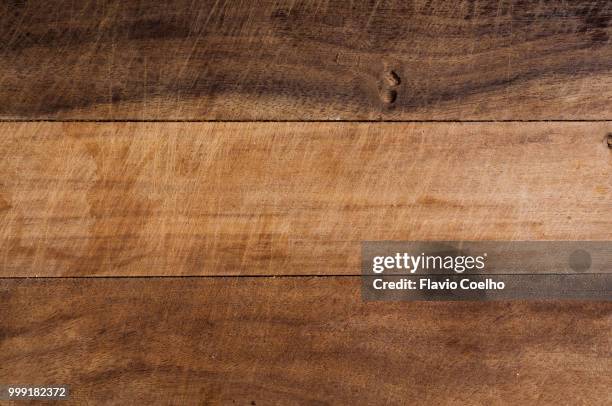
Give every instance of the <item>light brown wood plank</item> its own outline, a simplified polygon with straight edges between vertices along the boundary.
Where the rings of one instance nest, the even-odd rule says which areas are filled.
[[[362,303],[360,298],[358,277],[244,278],[94,279],[0,280],[0,381],[5,383],[72,384],[73,404],[233,404],[408,404],[570,404],[601,405],[610,403],[612,379],[612,304],[608,302],[524,302],[468,303],[430,302]]]
[[[0,133],[0,276],[120,275],[359,274],[360,243],[365,240],[610,240],[612,236],[612,152],[603,138],[611,128],[609,123],[374,124],[282,123],[2,123]]]
[[[454,0],[414,0],[297,2],[288,0],[230,1],[153,0],[125,1],[10,0],[0,5],[0,118],[113,119],[253,120],[258,119],[334,120],[531,119],[610,119],[612,94],[612,6],[609,0],[542,1]]]

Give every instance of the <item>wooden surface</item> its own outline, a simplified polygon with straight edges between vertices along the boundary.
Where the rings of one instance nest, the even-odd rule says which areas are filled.
[[[363,302],[360,289],[360,243],[365,240],[612,240],[612,3],[608,0],[543,1],[537,0],[216,1],[158,0],[13,0],[0,2],[0,384],[69,384],[73,392],[69,404],[232,404],[240,405],[365,404],[612,405],[612,302],[569,301],[501,302]],[[398,120],[459,122],[381,123]]]
[[[52,118],[56,119],[251,120],[380,120],[612,119],[612,46],[610,42],[612,7],[608,0],[547,1],[527,0],[517,2],[504,0],[460,1],[435,0],[395,1],[218,1],[156,0],[124,1],[10,0],[0,5],[0,117],[23,119]]]
[[[0,276],[133,275],[259,275],[360,274],[360,242],[370,240],[610,240],[612,236],[612,152],[603,139],[612,128],[609,123],[455,123],[451,124],[247,123],[5,123],[0,125],[0,171],[3,175],[0,190],[0,243],[4,248],[0,254]]]
[[[68,383],[73,387],[73,400],[65,404],[259,404],[565,404],[604,405],[612,402],[612,302],[534,302],[458,303],[440,302],[362,303],[358,277],[256,278],[224,278],[82,279],[0,280],[0,382]]]

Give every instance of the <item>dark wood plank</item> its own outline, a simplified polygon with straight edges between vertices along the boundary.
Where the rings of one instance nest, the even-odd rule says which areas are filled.
[[[612,82],[611,3],[607,0],[547,1],[452,0],[378,1],[221,1],[155,0],[125,1],[9,0],[0,4],[0,118],[121,119],[284,119],[376,119],[473,119],[611,119]]]
[[[0,125],[0,276],[119,275],[360,274],[360,242],[367,240],[612,240],[612,152],[604,141],[610,123],[372,124],[294,123],[5,123]]]
[[[86,279],[0,280],[0,381],[4,383],[71,384],[74,393],[73,404],[301,404],[575,404],[601,405],[610,403],[612,379],[612,302],[469,302],[463,303],[441,302],[364,303],[360,301],[359,277],[279,278]]]

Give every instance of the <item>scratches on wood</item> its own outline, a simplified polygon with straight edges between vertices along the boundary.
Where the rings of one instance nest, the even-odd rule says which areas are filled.
[[[34,119],[275,120],[469,120],[608,119],[612,85],[611,6],[608,0],[583,0],[568,2],[464,0],[350,2],[333,0],[324,3],[263,0],[252,3],[208,0],[195,3],[189,0],[123,2],[119,0],[69,2],[65,0],[5,1],[0,7],[0,99],[11,101],[0,105],[0,118]],[[403,81],[389,84],[389,69]]]
[[[465,123],[461,124],[349,123],[1,123],[0,159],[1,276],[118,275],[206,275],[359,274],[360,242],[366,240],[607,240],[611,239],[612,156],[603,139],[610,131],[609,123]]]
[[[141,404],[159,403],[274,404],[404,404],[408,403],[441,404],[558,404],[562,403],[609,404],[612,369],[610,348],[612,304],[608,302],[443,302],[361,303],[359,277],[291,278],[244,278],[92,279],[0,280],[0,382],[70,383],[74,398],[68,403]]]
[[[0,384],[71,384],[73,404],[378,404],[500,404],[610,404],[612,309],[610,302],[362,303],[360,293],[360,242],[366,240],[606,240],[612,239],[612,136],[610,123],[458,123],[454,124],[260,123],[0,123]],[[611,4],[608,0],[547,1],[447,0],[306,1],[148,0],[9,0],[0,5],[0,120],[590,120],[611,120],[612,79]],[[166,276],[170,278],[100,278],[96,276]]]

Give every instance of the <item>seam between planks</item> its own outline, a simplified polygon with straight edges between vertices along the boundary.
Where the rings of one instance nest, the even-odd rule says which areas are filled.
[[[258,274],[254,275],[111,275],[103,275],[97,276],[93,275],[85,276],[18,276],[0,277],[0,280],[40,279],[179,279],[188,278],[192,279],[217,278],[253,278],[255,279],[266,278],[358,278],[364,276],[370,277],[375,275],[347,274],[320,274],[322,275],[295,274],[269,275]],[[480,275],[501,276],[533,276],[544,275],[548,276],[553,275],[561,276],[568,275],[607,275],[610,273],[602,272],[584,273],[578,272],[573,273],[519,273],[471,274],[474,276]],[[418,276],[413,274],[394,274],[391,276]],[[436,274],[436,276],[450,276],[458,274]],[[431,276],[429,275],[418,275],[421,276]]]
[[[545,119],[547,120],[529,119],[521,120],[517,119],[507,120],[186,120],[172,119],[148,120],[128,119],[106,120],[84,119],[0,119],[0,123],[106,123],[396,123],[400,124],[405,123],[557,123],[561,122],[574,123],[603,123],[612,122],[612,119]]]

